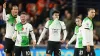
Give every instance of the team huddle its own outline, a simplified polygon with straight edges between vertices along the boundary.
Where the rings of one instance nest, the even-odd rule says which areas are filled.
[[[52,56],[53,51],[54,52],[54,56],[61,56],[61,43],[62,43],[66,40],[67,34],[66,27],[64,23],[64,22],[59,20],[59,16],[60,12],[58,11],[54,11],[52,14],[52,19],[47,21],[43,30],[40,36],[38,42],[37,40],[37,44],[36,42],[35,35],[33,31],[33,28],[31,24],[27,22],[28,18],[27,20],[28,14],[25,12],[21,12],[20,16],[18,16],[18,7],[16,5],[12,6],[11,12],[10,14],[6,14],[6,3],[4,3],[3,6],[3,19],[6,23],[6,28],[5,41],[5,45],[4,50],[6,54],[6,56],[11,56],[9,55],[16,56],[21,56],[21,52],[23,56],[31,56],[30,50],[29,45],[30,47],[29,40],[30,42],[29,37],[30,39],[29,34],[31,35],[32,41],[33,46],[37,45],[35,44],[39,45],[42,39],[45,35],[45,34],[49,29],[49,35],[47,47],[46,52],[46,56]],[[83,22],[81,18],[77,17],[75,18],[76,26],[74,30],[74,33],[71,39],[66,45],[67,48],[75,39],[76,41],[76,43],[74,51],[74,56],[95,56],[93,40],[93,25],[92,20],[95,16],[95,9],[91,8],[88,9],[88,14],[86,18],[83,19]],[[63,31],[63,38],[61,38],[61,31]]]

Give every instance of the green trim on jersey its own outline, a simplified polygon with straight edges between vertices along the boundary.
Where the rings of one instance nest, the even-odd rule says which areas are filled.
[[[50,26],[54,20],[49,20],[49,22],[48,26]]]
[[[11,24],[15,24],[16,22],[16,17],[12,16],[12,14],[9,14],[9,17],[8,22]]]
[[[16,29],[18,33],[18,34],[21,38],[21,43],[20,41],[21,44],[20,45],[24,47],[24,46],[28,46],[29,44],[29,36],[28,36],[26,31],[28,30],[25,30],[23,24],[21,23],[17,23],[16,25]]]
[[[74,34],[75,33],[77,37],[78,45],[79,48],[83,48],[82,41],[83,40],[82,36],[79,32],[79,28],[81,27],[77,26],[75,28]]]
[[[81,35],[79,39],[78,37],[78,42],[79,40],[78,45],[79,43],[78,47],[80,48],[83,48],[82,41],[83,39]]]
[[[23,25],[22,23],[18,23],[17,25],[16,23],[16,30],[18,31],[22,31]]]
[[[22,39],[21,46],[25,46],[29,45],[29,40],[28,36],[22,36]]]
[[[88,17],[86,17],[86,19],[85,17],[83,21],[90,21],[91,22],[90,29],[93,30],[93,25],[92,20]]]
[[[76,26],[74,32],[76,35],[79,31],[79,26]]]

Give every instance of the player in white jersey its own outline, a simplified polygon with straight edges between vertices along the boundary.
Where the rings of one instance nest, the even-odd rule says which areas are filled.
[[[69,44],[70,45],[75,39],[76,41],[74,52],[74,56],[83,56],[83,48],[82,41],[83,37],[82,36],[82,31],[81,33],[82,29],[82,26],[81,28],[82,22],[81,18],[78,17],[75,19],[76,25],[74,32],[74,35],[73,36],[66,46],[67,48]]]
[[[93,8],[89,8],[88,10],[88,14],[86,18],[85,17],[82,23],[82,26],[83,30],[82,31],[83,41],[84,51],[84,55],[87,56],[87,55],[91,56],[95,56],[94,48],[93,37],[93,25],[92,20],[95,16],[95,9]]]
[[[18,7],[15,5],[12,6],[11,13],[6,15],[6,9],[5,11],[6,7],[6,3],[4,3],[3,6],[3,19],[6,23],[6,28],[5,41],[4,51],[6,52],[6,56],[10,56],[10,53],[12,53],[12,56],[14,56],[13,50],[14,44],[14,43],[11,38],[14,32],[14,28],[16,23],[20,22],[20,19],[18,15]]]
[[[46,22],[45,27],[41,35],[40,36],[39,40],[38,41],[37,43],[38,45],[44,36],[47,30],[49,30],[49,36],[47,48],[46,52],[46,56],[51,56],[52,54],[52,52],[54,52],[54,56],[61,56],[61,42],[64,42],[67,35],[66,27],[64,23],[65,22],[60,21],[59,18],[59,11],[55,11],[52,13],[52,17],[53,19]],[[62,41],[61,38],[61,30],[63,30],[64,35]]]
[[[36,43],[36,41],[35,36],[33,32],[33,28],[31,24],[27,22],[27,14],[24,12],[22,12],[20,16],[21,22],[16,24],[15,27],[15,31],[12,38],[13,40],[14,42],[15,40],[15,49],[14,47],[15,56],[20,56],[22,51],[22,55],[25,56],[31,56],[30,50],[29,45],[30,47],[29,42],[29,33],[31,35],[33,42],[33,47]]]

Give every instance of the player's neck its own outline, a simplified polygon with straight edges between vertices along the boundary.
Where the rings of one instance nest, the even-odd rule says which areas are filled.
[[[15,15],[11,13],[11,14],[13,17],[17,17],[17,15]]]
[[[78,26],[81,27],[83,25]]]
[[[76,26],[81,27],[83,25],[78,25]]]
[[[87,16],[91,21],[92,19],[92,17],[88,16]]]
[[[55,20],[59,20],[57,19],[52,19]]]

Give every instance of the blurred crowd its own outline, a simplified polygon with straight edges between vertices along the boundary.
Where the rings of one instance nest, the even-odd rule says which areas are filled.
[[[28,22],[31,23],[34,29],[35,37],[36,35],[36,40],[38,40],[40,35],[41,34],[45,24],[45,22],[51,19],[52,19],[52,12],[55,10],[59,10],[60,12],[60,19],[58,19],[64,21],[66,26],[66,30],[68,31],[68,36],[66,38],[66,43],[70,40],[73,34],[75,25],[74,19],[72,19],[72,15],[71,11],[72,7],[71,9],[67,0],[38,0],[31,2],[27,2],[27,0],[24,4],[24,2],[20,2],[23,0],[18,1],[16,0],[18,2],[14,3],[16,2],[13,3],[13,0],[12,1],[7,3],[7,7],[6,10],[7,14],[9,14],[11,9],[12,5],[18,3],[17,6],[18,4],[19,10],[19,15],[22,11],[26,11],[29,15],[28,20],[29,18]],[[4,37],[5,33],[5,29],[6,25],[2,18],[2,10],[3,8],[1,3],[0,5],[0,43],[1,43],[5,40]],[[100,40],[99,34],[98,34],[96,29],[94,27],[94,36],[95,44],[98,44]],[[44,35],[46,36],[42,39],[41,44],[41,45],[45,45],[47,44],[48,36],[48,32]],[[78,16],[83,19],[83,15],[82,14],[78,14],[76,17]],[[10,0],[6,0],[8,1]]]

